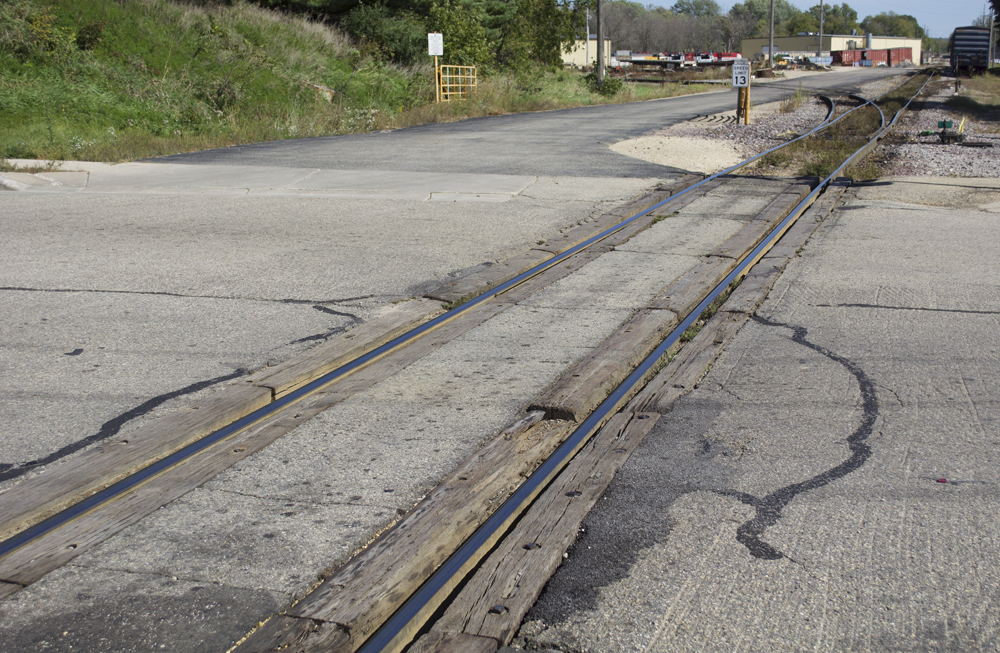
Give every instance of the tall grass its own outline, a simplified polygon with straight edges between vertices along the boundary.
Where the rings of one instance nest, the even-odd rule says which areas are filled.
[[[589,92],[575,72],[538,70],[519,74],[497,74],[480,80],[479,96],[463,102],[434,105],[433,70],[429,63],[410,67],[395,66],[368,48],[358,48],[341,30],[238,0],[230,4],[153,0],[0,0],[0,158],[116,161],[248,143],[309,136],[363,132],[472,117],[671,96],[703,90],[698,86],[665,85],[661,88],[630,85],[612,98]]]

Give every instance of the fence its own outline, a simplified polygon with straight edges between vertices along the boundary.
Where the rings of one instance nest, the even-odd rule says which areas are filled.
[[[437,102],[444,102],[465,99],[478,93],[476,66],[462,66],[440,65],[437,72]]]

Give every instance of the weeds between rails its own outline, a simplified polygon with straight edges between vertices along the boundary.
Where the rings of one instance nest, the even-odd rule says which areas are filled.
[[[757,170],[768,173],[826,177],[854,152],[865,144],[882,125],[879,110],[872,106],[865,106],[828,128],[762,158]],[[887,122],[898,112],[926,78],[925,73],[913,77],[905,83],[882,98],[878,102]],[[852,166],[853,176],[859,179],[866,179],[877,172],[864,161]]]

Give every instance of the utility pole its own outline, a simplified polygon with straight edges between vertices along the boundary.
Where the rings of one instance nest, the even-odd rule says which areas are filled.
[[[604,43],[602,31],[602,0],[597,0],[596,7],[596,11],[597,53],[597,79],[598,85],[603,85],[605,77],[604,48]]]
[[[817,57],[822,57],[823,31],[824,13],[823,0],[820,0],[819,32],[819,43],[817,53]]]
[[[773,69],[774,65],[774,14],[775,0],[771,0],[770,7],[770,33],[768,57],[769,67]]]
[[[585,23],[586,24],[585,31],[585,68],[589,67],[590,63],[589,48],[590,35],[589,28],[589,8],[585,10],[586,14]]]

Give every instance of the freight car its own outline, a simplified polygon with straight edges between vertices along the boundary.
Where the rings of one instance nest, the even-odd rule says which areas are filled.
[[[970,26],[956,28],[951,37],[949,45],[951,53],[950,58],[950,65],[956,76],[964,73],[970,75],[975,72],[984,70],[989,67],[990,50],[990,29],[986,27],[979,27]]]
[[[832,65],[849,66],[882,66],[897,67],[906,62],[913,62],[912,48],[893,48],[891,49],[863,49],[836,51],[832,52]]]

